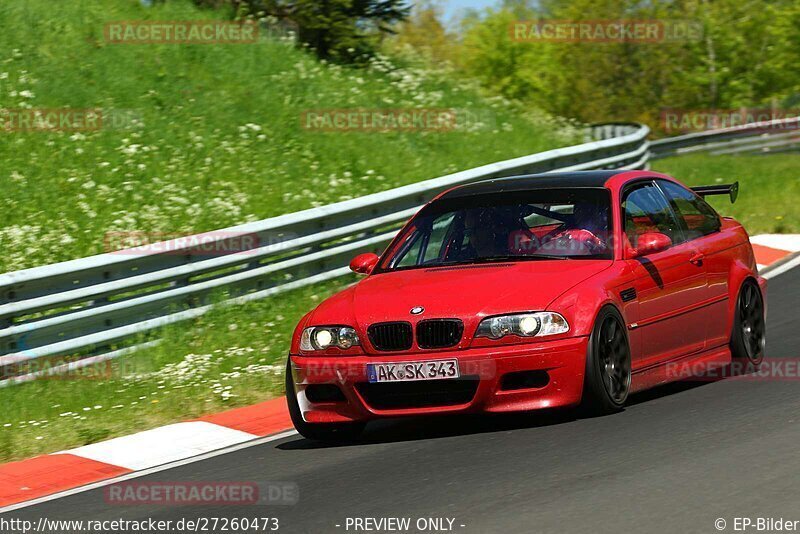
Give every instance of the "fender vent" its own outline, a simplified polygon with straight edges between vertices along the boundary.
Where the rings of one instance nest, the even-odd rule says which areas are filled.
[[[627,302],[636,299],[637,295],[635,288],[628,288],[620,292],[620,296],[623,302]]]

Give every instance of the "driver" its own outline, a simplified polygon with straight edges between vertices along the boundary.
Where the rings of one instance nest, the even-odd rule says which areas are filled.
[[[504,238],[502,224],[498,216],[492,209],[468,209],[465,218],[465,235],[469,240],[464,250],[464,255],[468,258],[484,258],[508,254],[507,245],[507,232]]]
[[[574,229],[587,231],[599,238],[608,229],[608,215],[606,206],[585,201],[574,204],[571,226]]]

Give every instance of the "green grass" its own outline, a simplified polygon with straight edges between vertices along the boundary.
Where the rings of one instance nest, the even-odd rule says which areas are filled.
[[[689,185],[710,185],[740,181],[740,192],[737,202],[731,205],[727,197],[708,197],[709,202],[723,215],[734,217],[744,225],[750,235],[765,233],[800,233],[800,154],[778,154],[774,155],[750,155],[728,156],[694,155],[658,160],[653,163],[653,170],[669,174]]]
[[[351,198],[475,166],[578,142],[577,130],[499,99],[483,98],[471,84],[451,79],[449,74],[410,66],[398,67],[382,56],[364,70],[323,63],[286,43],[264,38],[256,44],[193,45],[106,44],[102,31],[107,21],[148,19],[175,20],[222,19],[225,13],[198,9],[188,0],[172,0],[148,9],[135,0],[5,0],[0,7],[0,108],[101,108],[134,120],[88,132],[0,132],[0,247],[0,273],[103,252],[106,232],[202,232]],[[481,119],[449,132],[314,132],[301,127],[301,113],[322,108],[454,108]]]

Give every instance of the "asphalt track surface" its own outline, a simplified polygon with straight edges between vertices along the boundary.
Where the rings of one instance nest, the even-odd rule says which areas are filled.
[[[718,532],[714,522],[721,517],[732,532],[735,517],[800,519],[800,379],[725,380],[713,382],[693,382],[667,386],[633,397],[623,413],[585,420],[567,412],[505,417],[466,417],[382,422],[369,428],[362,442],[340,446],[321,447],[296,435],[135,479],[142,481],[294,481],[299,487],[299,504],[292,506],[121,506],[106,503],[103,487],[4,514],[2,518],[103,520],[108,519],[162,519],[230,517],[279,517],[281,532],[356,532],[346,528],[346,518],[410,517],[413,523],[417,518],[442,517],[454,518],[453,532]],[[797,359],[800,340],[800,267],[769,280],[768,359]]]

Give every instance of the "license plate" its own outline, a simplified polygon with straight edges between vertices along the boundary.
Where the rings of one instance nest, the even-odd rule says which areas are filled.
[[[435,361],[383,363],[367,364],[368,381],[372,383],[379,382],[395,382],[445,379],[459,378],[460,374],[457,360],[437,360]]]

